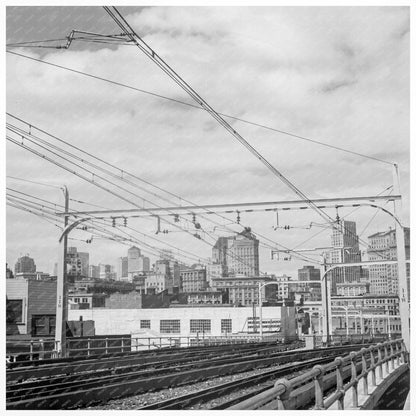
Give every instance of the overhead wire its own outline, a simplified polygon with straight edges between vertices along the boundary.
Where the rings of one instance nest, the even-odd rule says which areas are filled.
[[[53,211],[45,211],[45,207],[40,204],[37,205],[31,201],[21,198],[22,200],[15,202],[26,207],[25,210],[32,213],[36,213],[32,210],[37,210],[38,213],[41,212],[43,217],[48,218],[53,220],[60,219]],[[101,219],[102,220],[91,218],[91,221],[87,222],[90,224],[88,230],[96,229],[102,232],[106,232],[110,235],[119,237],[120,238],[126,238],[122,236],[118,236],[112,229],[112,225],[108,224],[109,220]],[[144,233],[133,229],[134,228],[128,227],[132,230],[148,238],[152,238],[158,242],[174,248],[179,252],[183,253],[179,255],[194,261],[200,259],[200,257],[194,254],[178,248]],[[127,235],[130,241],[143,245],[153,250],[152,254],[157,253],[155,254],[161,255],[162,250],[134,237],[123,229],[119,229],[119,231]],[[104,227],[108,227],[109,229],[104,228],[96,224],[104,222]]]
[[[104,8],[109,15],[121,29],[136,45],[144,54],[148,57],[198,104],[236,139],[241,144],[266,166],[269,170],[302,199],[306,200],[308,205],[320,216],[326,221],[330,222],[334,221],[326,212],[321,209],[311,200],[293,183],[277,169],[265,158],[245,139],[217,112],[182,78],[140,37],[128,23],[116,7],[111,7],[104,6]],[[334,227],[341,228],[335,222]]]
[[[84,153],[110,166],[114,169],[118,171],[122,172],[121,177],[117,175],[116,177],[117,179],[126,181],[125,176],[122,174],[127,174],[140,180],[142,179],[125,171],[113,165],[106,162],[99,158],[84,151],[78,147],[72,145],[56,136],[51,135],[43,130],[26,122],[23,120],[9,113],[6,113],[10,116],[28,125],[32,131],[32,129],[42,132],[55,139],[74,148],[79,151]],[[36,138],[32,133],[28,133],[21,129],[15,128],[17,129],[16,134],[24,134],[26,138],[28,136],[30,137],[29,141]],[[192,204],[191,202],[186,200],[163,189],[164,188],[156,187],[159,189],[174,196],[179,199]],[[273,246],[269,246],[269,248],[275,248],[277,243],[269,239],[269,241],[273,243]],[[84,162],[85,159],[78,157],[78,160],[82,160]],[[146,183],[153,186],[150,182],[146,181]],[[288,248],[281,245],[282,248],[288,249]],[[214,222],[215,224],[219,225],[218,223]],[[219,216],[225,218],[227,217]],[[256,235],[260,236],[259,234]]]
[[[120,82],[108,79],[101,76],[95,75],[72,68],[22,54],[6,50],[6,53],[14,55],[40,63],[71,72],[118,86],[132,90],[161,99],[194,108],[200,110],[205,110],[197,105],[160,94],[142,89]],[[280,129],[263,124],[220,112],[217,113],[223,117],[224,117],[250,125],[275,132],[297,139],[309,142],[335,150],[347,153],[364,158],[390,165],[394,165],[394,163],[374,156],[368,155],[348,149],[337,146],[321,141],[303,136]]]

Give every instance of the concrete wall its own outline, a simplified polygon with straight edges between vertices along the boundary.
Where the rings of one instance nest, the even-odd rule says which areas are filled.
[[[190,332],[190,319],[211,319],[211,331],[210,335],[221,336],[221,319],[232,319],[232,333],[247,332],[247,318],[251,318],[253,313],[252,308],[248,307],[247,308],[217,307],[213,308],[203,307],[181,308],[177,307],[175,308],[153,309],[103,309],[81,310],[69,310],[69,320],[79,320],[80,315],[85,320],[93,320],[95,323],[96,335],[137,334],[144,334],[155,335],[159,334],[160,326],[160,320],[177,319],[181,320],[181,336],[196,335]],[[262,310],[264,320],[275,318],[280,319],[281,315],[281,307],[264,307]],[[140,327],[140,320],[151,320],[151,327],[149,331],[143,331]],[[285,327],[290,330],[291,325],[290,322],[295,320],[293,314],[286,310],[286,322]],[[255,316],[259,316],[258,309]],[[294,308],[285,308],[289,310]]]

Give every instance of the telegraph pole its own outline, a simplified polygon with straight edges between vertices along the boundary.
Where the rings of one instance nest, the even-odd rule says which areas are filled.
[[[405,243],[404,228],[400,222],[402,213],[401,210],[401,201],[394,201],[394,209],[396,224],[397,264],[399,301],[402,336],[407,350],[410,351],[410,325],[409,321],[410,317],[409,304],[409,299],[407,281],[406,264]],[[393,192],[400,194],[400,186],[398,164],[393,164]]]
[[[65,234],[62,240],[60,240],[58,269],[57,284],[57,294],[56,317],[55,340],[58,356],[59,357],[66,357],[66,329],[68,317],[68,307],[67,284],[67,272],[66,268],[67,254],[67,234]],[[65,214],[68,213],[69,207],[69,195],[67,187],[64,185],[63,190],[65,198]],[[69,215],[67,214],[64,217],[64,229],[67,228]]]

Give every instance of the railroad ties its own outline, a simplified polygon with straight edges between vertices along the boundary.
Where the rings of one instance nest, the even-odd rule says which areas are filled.
[[[168,400],[163,400],[140,408],[145,409],[184,409],[216,399],[216,404],[211,407],[220,409],[229,407],[238,402],[238,393],[242,388],[251,390],[247,394],[258,394],[261,389],[268,389],[275,379],[328,362],[336,357],[361,348],[362,344],[316,350],[294,349],[300,346],[296,344],[286,345],[272,343],[241,344],[171,349],[103,356],[94,358],[50,360],[10,364],[6,374],[6,406],[8,410],[27,409],[68,409],[86,407],[96,404],[102,405],[110,400],[197,383],[206,380],[253,371],[257,374],[246,375],[243,379],[225,382]],[[218,397],[225,397],[219,404]]]

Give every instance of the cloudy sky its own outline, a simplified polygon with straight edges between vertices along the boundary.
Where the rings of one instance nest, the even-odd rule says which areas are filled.
[[[137,33],[188,83],[216,110],[257,124],[227,119],[239,133],[309,198],[367,196],[381,193],[392,184],[392,169],[390,164],[335,150],[282,133],[287,132],[400,165],[404,224],[409,225],[409,9],[404,7],[119,7],[120,11]],[[27,56],[7,55],[7,112],[87,152],[171,193],[167,194],[129,176],[130,184],[113,180],[130,191],[106,183],[121,199],[11,142],[6,143],[8,186],[14,196],[26,197],[21,192],[58,204],[63,204],[62,184],[68,186],[73,210],[98,209],[86,203],[108,208],[125,208],[181,205],[186,200],[198,204],[214,204],[297,199],[296,195],[205,112],[195,108],[28,59],[30,57],[100,77],[190,104],[192,99],[137,48],[131,45],[112,45],[75,40],[69,49],[7,47],[9,51]],[[66,37],[73,29],[109,35],[120,34],[120,29],[101,7],[9,7],[7,11],[7,44],[56,39],[64,40],[31,45],[63,45]],[[273,230],[274,216],[269,212],[241,213],[241,224],[252,227],[255,234],[266,237],[260,252],[260,269],[264,272],[295,274],[306,261],[270,261],[270,245],[276,243],[297,249],[327,246],[330,242],[330,228],[322,228],[324,220],[312,211],[289,211],[280,215],[280,225],[291,225],[291,230]],[[161,222],[170,233],[156,236],[156,218],[129,219],[130,233],[157,248],[176,247],[193,259],[210,257],[212,243],[218,236],[241,230],[233,213],[210,217],[216,224],[201,217],[201,240],[190,236],[195,232],[189,215],[180,219],[179,227]],[[19,255],[28,253],[35,258],[39,270],[50,271],[58,257],[60,231],[56,225],[14,207],[7,207],[6,261],[13,266]],[[69,244],[90,252],[90,263],[116,263],[116,258],[126,253],[127,245],[96,238],[91,245],[83,241],[91,236],[90,232],[73,231]],[[341,209],[339,214],[357,222],[357,230],[364,242],[371,233],[394,226],[387,216],[370,209]],[[26,126],[9,117],[6,121],[22,129]],[[23,143],[47,154],[27,140]],[[335,218],[335,208],[326,211]],[[133,182],[150,192],[143,193]],[[53,160],[65,161],[52,155]],[[42,139],[51,139],[39,133]]]

